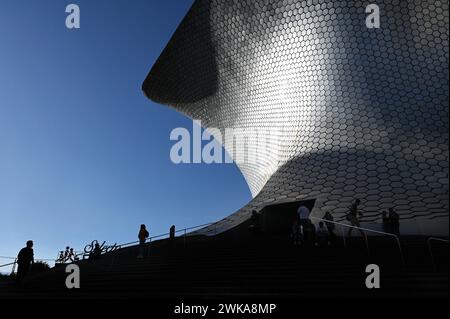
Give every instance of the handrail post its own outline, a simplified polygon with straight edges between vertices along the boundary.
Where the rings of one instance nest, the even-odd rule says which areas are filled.
[[[366,232],[366,231],[370,232],[377,233],[393,237],[396,241],[399,248],[399,251],[403,267],[405,264],[403,252],[400,241],[398,236],[394,234],[383,232],[365,228],[355,226],[327,220],[321,218],[315,217],[310,217],[313,219],[322,221],[332,223],[336,225],[340,225],[342,230],[343,230],[344,225],[346,227],[358,229],[362,232],[363,236],[365,239],[366,246],[368,253],[370,253],[369,248],[368,242],[368,238]],[[446,240],[435,238],[429,238],[432,239],[441,241],[449,243],[448,242],[448,240]],[[343,237],[345,237],[344,232],[343,233]]]
[[[17,258],[15,258],[13,265],[11,274],[14,274],[15,272],[16,264],[17,262]]]
[[[436,241],[444,242],[448,244],[449,242],[449,240],[447,240],[440,238],[433,237],[429,237],[427,240],[428,249],[430,254],[433,270],[435,272],[437,271],[437,267],[436,265],[434,256],[432,251],[432,247],[431,243],[433,240]]]
[[[115,258],[116,254],[111,254],[113,255],[111,259],[111,263],[110,264],[109,269],[110,271],[115,261]]]
[[[366,246],[368,256],[370,257],[370,252],[368,240],[368,236],[367,236],[366,232],[363,231],[365,244]]]
[[[435,273],[437,270],[437,269],[434,258],[433,251],[432,253],[431,240],[432,238],[431,237],[427,239],[427,243],[429,252],[430,254],[433,270]]]
[[[395,236],[396,238],[397,244],[399,248],[400,254],[402,265],[403,268],[405,265],[405,261],[403,253],[403,249],[402,249],[400,241],[398,237],[399,236]]]
[[[342,232],[342,236],[343,240],[344,248],[346,248],[346,237],[345,233],[344,228],[341,224],[340,227]]]
[[[189,230],[196,229],[202,227],[208,227],[216,223],[210,223],[204,224],[192,227],[179,230],[174,233],[176,234],[182,232],[184,232],[184,245],[186,248],[187,236],[187,231]],[[126,243],[118,245],[117,251],[118,250],[123,249],[128,247],[132,245],[135,245],[139,243],[139,241],[134,241],[132,242]],[[152,239],[155,239],[160,238],[164,236],[170,235],[170,233],[165,233],[167,234],[163,234],[156,236],[155,236],[148,238],[149,242],[149,247],[148,245],[147,250],[151,250]],[[216,232],[217,234],[217,230],[216,228]]]
[[[150,236],[149,241],[149,243],[147,251],[147,256],[145,257],[148,257],[150,253],[152,243],[152,239]]]

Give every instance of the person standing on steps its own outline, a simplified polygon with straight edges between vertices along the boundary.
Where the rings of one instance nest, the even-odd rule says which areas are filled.
[[[303,238],[304,237],[305,237],[306,229],[309,225],[311,222],[309,218],[310,212],[309,208],[302,204],[298,207],[297,211],[299,223],[300,230]],[[306,240],[305,239],[305,238],[302,239]]]
[[[390,233],[391,233],[391,222],[386,211],[383,211],[382,214],[382,226],[383,232]]]
[[[169,230],[169,240],[170,246],[172,249],[175,245],[175,238],[176,230],[175,225],[172,225]]]
[[[250,221],[251,224],[249,225],[248,229],[254,233],[260,233],[261,231],[261,213],[257,212],[256,210],[252,210]]]
[[[390,227],[390,232],[395,235],[400,236],[400,219],[398,213],[397,214],[393,208],[389,208],[389,218],[388,216]]]
[[[359,227],[360,227],[360,224],[358,216],[363,216],[362,212],[358,210],[358,206],[360,205],[360,199],[356,199],[354,203],[350,206],[349,211],[350,212],[346,215],[346,219],[350,222],[352,226]],[[353,229],[353,227],[351,227],[348,232],[348,236],[350,239]],[[364,238],[366,237],[365,236],[364,232],[360,229],[358,229],[363,237]]]
[[[144,258],[145,246],[146,239],[149,237],[149,233],[146,228],[145,224],[142,224],[140,228],[140,230],[138,234],[139,242],[139,251],[138,258]]]
[[[314,246],[315,238],[315,227],[312,223],[310,219],[310,216],[311,212],[309,208],[303,204],[302,204],[298,207],[297,211],[299,222],[300,233],[301,233],[300,237],[302,242],[305,243],[313,244]]]
[[[32,264],[34,264],[34,260],[33,241],[30,240],[26,242],[26,247],[22,248],[19,253],[17,259],[18,268],[17,275],[17,282],[20,283],[22,282],[24,278],[28,273]]]
[[[293,223],[292,225],[291,232],[291,237],[295,246],[300,245],[301,245],[302,241],[301,240],[300,227],[299,220],[296,218]]]
[[[92,251],[90,252],[89,256],[89,260],[98,260],[96,259],[100,258],[102,252],[102,248],[101,248],[99,243],[97,242],[94,247]]]
[[[336,238],[336,234],[334,232],[335,228],[334,219],[333,215],[328,211],[327,211],[324,216],[323,219],[326,220],[325,225],[326,223],[326,227],[329,233],[329,238],[331,243],[333,243],[334,242]]]
[[[317,227],[316,232],[316,245],[319,246],[326,246],[331,244],[330,239],[330,234],[323,221],[320,221]]]

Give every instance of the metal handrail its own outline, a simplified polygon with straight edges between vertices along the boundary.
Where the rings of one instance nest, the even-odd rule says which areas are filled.
[[[18,258],[14,257],[6,257],[2,256],[2,259],[14,259],[14,262],[1,265],[0,264],[0,268],[8,266],[13,265],[13,267],[11,273],[12,274],[16,273],[15,272],[15,268],[18,263]],[[37,259],[33,261],[35,262],[39,262],[54,261],[51,259]]]
[[[394,234],[370,229],[351,225],[346,224],[338,222],[327,220],[320,218],[312,216],[311,219],[322,221],[326,223],[332,223],[338,225],[342,227],[347,227],[362,230],[360,231],[366,232],[364,231],[381,234],[393,237],[395,238],[398,246],[402,264],[404,267],[405,263],[403,252],[401,245],[400,240],[398,236]],[[366,240],[366,245],[368,248],[368,244],[367,235],[364,233]],[[345,238],[345,236],[343,232],[343,237]]]
[[[35,262],[51,262],[55,260],[53,259],[45,259],[39,258],[41,259],[34,259]],[[1,256],[0,260],[1,259],[9,259],[13,260],[14,259],[17,263],[17,257],[7,257]],[[4,265],[0,265],[0,267],[6,266]]]
[[[196,226],[190,227],[178,230],[175,231],[175,234],[182,232],[183,232],[183,236],[185,236],[187,235],[187,231],[203,227],[209,226],[214,224],[218,222],[212,222],[210,223],[203,224]],[[146,239],[146,243],[147,241],[151,242],[155,240],[156,239],[170,235],[170,233],[165,233],[163,234],[162,234],[150,237]],[[117,245],[121,248],[127,247],[133,245],[140,243],[140,241],[135,241],[131,242],[123,244],[122,244]]]
[[[318,218],[316,217],[310,217],[313,219],[319,220],[336,224],[341,225],[341,227],[343,242],[344,247],[346,247],[346,237],[343,226],[347,226],[348,227],[357,229],[359,227],[355,226],[346,224],[340,224],[342,223],[327,220]],[[370,256],[370,250],[369,248],[367,235],[366,233],[362,231],[362,232],[364,236],[364,241],[366,248],[368,256]]]
[[[177,230],[176,229],[175,234],[183,232],[184,241],[184,245],[186,245],[186,237],[188,233],[186,233],[190,230],[191,230],[212,225],[218,223],[216,222],[210,222],[212,223],[207,223],[199,225]],[[165,234],[161,234],[147,238],[145,242],[151,243],[156,239],[171,235],[169,234],[171,233],[163,233]],[[135,241],[126,243],[122,244],[117,244],[118,250],[124,248],[134,245],[138,244],[141,242],[139,241]],[[215,232],[217,235],[217,228],[215,228]]]
[[[178,230],[175,231],[175,234],[182,232],[183,232],[184,241],[184,247],[186,247],[186,241],[187,231],[203,227],[209,226],[213,224],[217,224],[217,222],[212,222],[214,223],[208,223],[195,226],[182,229]],[[154,236],[153,236],[146,239],[145,242],[147,242],[147,241],[151,244],[153,240],[159,238],[164,237],[170,235],[170,233],[166,233]],[[118,250],[122,249],[122,248],[126,247],[140,243],[140,241],[134,241],[127,243],[118,245],[119,249]],[[116,254],[114,254],[110,263],[109,268],[111,268],[115,262]],[[215,234],[217,234],[217,228],[215,228]],[[148,253],[148,249],[151,247],[147,247],[147,251]]]
[[[16,261],[14,261],[14,262],[6,264],[0,265],[0,269],[2,267],[4,267],[16,264]]]
[[[15,269],[17,262],[17,258],[14,258],[14,262],[6,264],[0,265],[0,269],[2,267],[13,265],[11,273],[11,275],[15,273]],[[9,259],[11,257],[5,257]]]
[[[431,259],[433,268],[433,271],[437,272],[437,268],[435,262],[434,255],[433,255],[431,242],[433,241],[437,241],[446,243],[448,244],[449,242],[450,241],[442,238],[434,237],[429,237],[427,240],[428,249],[430,254]]]

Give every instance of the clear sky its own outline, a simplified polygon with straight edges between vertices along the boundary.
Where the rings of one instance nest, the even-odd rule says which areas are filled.
[[[174,165],[170,159],[170,149],[174,142],[169,140],[170,131],[177,127],[191,128],[193,122],[175,111],[149,101],[141,91],[141,83],[191,5],[193,0],[73,0],[69,1],[1,0],[0,5],[0,256],[15,256],[29,238],[35,240],[35,255],[39,258],[52,258],[67,245],[80,249],[91,240],[96,239],[120,243],[136,240],[139,224],[146,223],[152,235],[167,232],[171,223],[182,228],[221,219],[245,205],[251,197],[248,187],[237,167],[232,164],[204,164]],[[70,3],[79,4],[81,12],[81,29],[71,31],[65,27],[65,6]],[[0,264],[8,262],[0,258]]]

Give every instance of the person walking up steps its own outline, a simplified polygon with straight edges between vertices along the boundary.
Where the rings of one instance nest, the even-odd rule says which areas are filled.
[[[350,206],[349,211],[349,212],[346,216],[347,220],[351,223],[351,225],[356,227],[360,227],[359,217],[363,215],[361,211],[358,210],[358,206],[360,205],[360,200],[356,199],[354,203]],[[353,227],[351,227],[348,232],[348,236],[350,239],[353,229]],[[360,229],[359,230],[360,232],[363,237],[364,238],[366,237],[365,236],[364,232]]]

